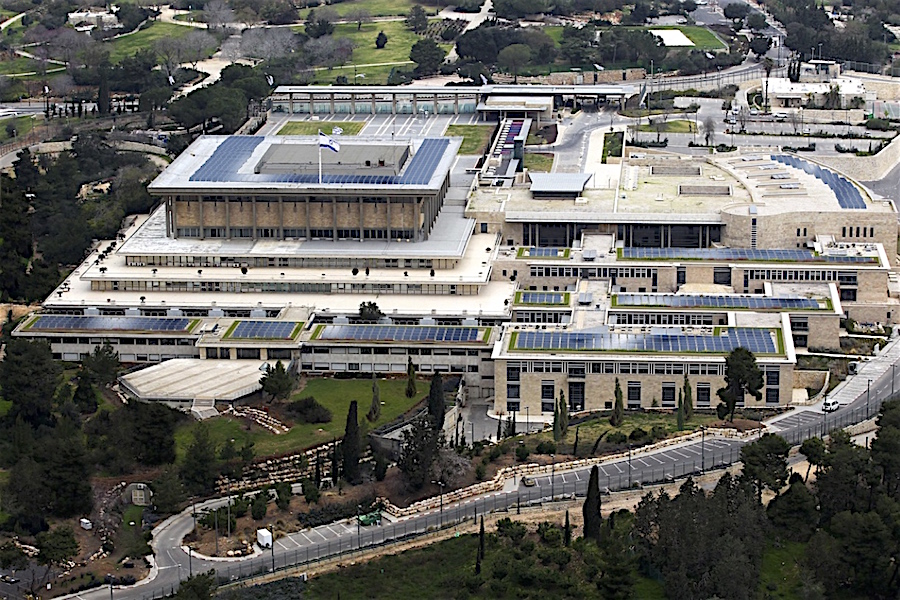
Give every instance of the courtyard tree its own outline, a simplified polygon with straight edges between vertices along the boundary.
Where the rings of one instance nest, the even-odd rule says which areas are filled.
[[[428,27],[428,18],[423,7],[415,3],[406,16],[406,26],[416,33],[423,33]]]
[[[583,505],[584,535],[584,539],[598,540],[600,535],[600,530],[602,525],[601,504],[601,500],[599,486],[599,468],[595,465],[591,468],[586,497]]]
[[[20,338],[12,338],[6,345],[5,359],[0,363],[0,389],[4,398],[12,402],[7,416],[12,420],[20,417],[23,421],[36,428],[42,425],[51,425],[54,419],[52,413],[52,399],[58,386],[61,369],[53,359],[49,344],[43,341],[30,341]]]
[[[41,586],[49,579],[50,571],[53,566],[61,566],[77,555],[79,547],[71,527],[58,527],[51,530],[37,534],[35,544],[38,550],[37,563],[46,568],[42,579]]]
[[[432,467],[436,459],[440,442],[440,434],[424,416],[413,420],[409,429],[403,432],[400,456],[397,465],[403,476],[408,487],[413,490],[420,490],[430,479]]]
[[[411,48],[409,57],[416,65],[414,71],[417,76],[424,76],[431,75],[437,72],[445,56],[444,52],[435,41],[429,38],[418,40]]]
[[[366,416],[368,421],[374,423],[379,419],[381,412],[380,390],[377,378],[373,373],[372,382],[372,399],[370,408]]]
[[[119,365],[119,356],[107,339],[102,345],[97,345],[90,355],[86,356],[82,362],[82,366],[90,381],[99,385],[107,385],[116,381]]]
[[[620,383],[618,378],[615,379],[614,398],[614,408],[609,420],[610,424],[614,427],[621,427],[624,421],[624,410],[623,395]]]
[[[377,49],[383,49],[386,45],[388,41],[388,38],[384,31],[380,31],[376,37],[375,41],[375,45]]]
[[[436,430],[441,431],[443,428],[445,417],[445,408],[442,377],[440,373],[435,372],[432,378],[429,392],[427,408],[429,416]]]
[[[756,36],[750,40],[749,50],[759,58],[765,55],[768,51],[772,44],[772,40],[770,37],[762,36]]]
[[[693,418],[694,412],[692,387],[688,378],[687,373],[685,373],[682,387],[683,397],[684,415],[685,421],[689,421]]]
[[[270,365],[266,366],[265,374],[261,377],[260,382],[263,392],[269,395],[270,401],[287,399],[293,389],[294,383],[293,377],[287,372],[282,362],[278,359],[274,368]]]
[[[518,70],[530,62],[532,55],[531,49],[526,44],[512,44],[502,49],[499,53],[497,63],[513,74],[514,78],[514,83],[517,83]]]
[[[216,450],[215,445],[210,436],[209,426],[204,420],[195,425],[191,442],[187,449],[181,469],[181,476],[188,491],[193,494],[203,494],[211,492],[214,488],[217,475]]]
[[[359,317],[361,321],[368,322],[376,322],[384,316],[384,314],[375,302],[367,301],[361,303],[359,307]]]
[[[754,354],[745,348],[737,347],[730,352],[726,359],[725,372],[725,387],[718,389],[717,394],[728,410],[729,420],[733,421],[737,404],[742,403],[746,395],[750,395],[758,401],[762,398],[763,376],[757,364]]]
[[[360,7],[351,9],[345,16],[345,19],[357,23],[357,31],[360,31],[363,24],[369,23],[372,21],[372,17],[368,10]]]
[[[417,394],[416,379],[416,371],[413,363],[411,357],[408,357],[407,374],[407,383],[405,392],[406,398],[412,398]]]
[[[812,467],[816,467],[817,471],[824,463],[826,452],[826,446],[821,437],[813,437],[803,441],[800,447],[800,453],[806,457],[808,465],[804,480],[807,481]]]

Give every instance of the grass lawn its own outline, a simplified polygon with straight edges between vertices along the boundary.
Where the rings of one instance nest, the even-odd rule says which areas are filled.
[[[351,0],[351,1],[336,3],[329,7],[333,9],[342,17],[351,11],[359,8],[367,10],[371,16],[375,17],[396,16],[406,16],[415,3],[410,0]],[[428,14],[436,14],[439,9],[434,6],[429,6],[426,2],[421,4]],[[306,19],[308,15],[308,11],[300,11],[301,19]]]
[[[9,411],[12,405],[12,401],[8,401],[0,398],[0,418],[5,417]]]
[[[418,383],[418,395],[411,400],[405,397],[406,378],[379,380],[380,398],[383,403],[380,419],[371,425],[364,418],[369,409],[372,396],[370,379],[349,380],[327,379],[310,379],[305,388],[292,396],[293,401],[311,395],[332,412],[332,421],[322,424],[308,424],[297,422],[288,434],[276,435],[260,430],[247,431],[248,421],[225,416],[208,420],[211,438],[216,445],[220,445],[233,438],[239,447],[247,438],[254,442],[256,456],[268,456],[292,452],[342,436],[345,428],[347,411],[351,400],[357,399],[361,428],[370,429],[391,421],[405,412],[427,394],[430,381],[422,379]],[[177,455],[181,458],[190,444],[197,422],[189,421],[180,425],[175,434]]]
[[[330,134],[332,127],[337,126],[343,128],[343,135],[357,135],[366,123],[357,121],[335,122],[330,122],[293,121],[287,123],[278,131],[277,135],[316,135],[319,130],[323,131]]]
[[[805,545],[800,542],[782,542],[778,548],[775,544],[769,544],[763,554],[759,586],[760,596],[773,599],[790,599],[802,597],[803,588],[800,564],[804,557]]]
[[[9,134],[6,128],[10,125],[13,126],[16,132],[16,136],[22,136],[26,135],[31,131],[35,121],[29,116],[22,116],[8,119],[0,120],[0,141],[6,141],[11,139],[15,136]]]
[[[712,50],[727,49],[726,45],[722,43],[719,39],[713,32],[706,28],[701,26],[651,26],[647,29],[661,30],[670,29],[675,29],[679,30],[695,44],[694,49],[705,50]]]
[[[336,25],[333,37],[349,38],[356,44],[350,64],[362,65],[399,62],[408,61],[411,48],[415,43],[424,38],[407,29],[403,21],[365,23],[359,31],[355,23],[344,23]],[[388,39],[386,46],[380,50],[375,47],[375,39],[380,31],[384,31]],[[451,48],[453,44],[440,44],[446,53]]]
[[[494,126],[478,125],[449,125],[444,135],[447,136],[460,136],[464,138],[458,154],[471,155],[481,155],[486,151]]]
[[[321,70],[315,71],[315,79],[313,83],[323,85],[334,84],[338,76],[345,76],[353,85],[385,85],[393,67],[389,65],[384,66],[366,67],[356,67],[352,66],[338,67],[328,70]],[[402,68],[408,70],[414,67],[414,63],[408,61],[403,65],[398,65]],[[365,77],[357,77],[360,75],[365,75]]]
[[[662,133],[693,133],[697,131],[693,121],[683,120],[674,120],[665,122],[662,128]],[[657,130],[655,124],[644,124],[640,126],[640,132],[656,132]]]
[[[552,169],[554,158],[554,154],[542,153],[526,153],[524,156],[524,167],[535,172],[548,172]]]
[[[110,61],[114,63],[119,62],[124,58],[132,55],[142,48],[152,48],[154,41],[162,39],[176,39],[189,34],[192,28],[168,23],[155,21],[147,28],[125,36],[107,42],[110,53]]]
[[[0,74],[8,75],[35,72],[38,68],[38,62],[29,58],[19,56],[11,60],[7,60],[0,62]],[[55,67],[56,65],[48,64],[48,69]]]

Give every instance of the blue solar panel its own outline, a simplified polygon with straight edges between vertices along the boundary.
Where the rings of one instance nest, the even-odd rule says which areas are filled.
[[[267,321],[240,321],[229,335],[230,338],[241,339],[291,339],[293,331],[299,323],[293,322]]]
[[[28,328],[32,330],[61,331],[71,330],[82,331],[156,331],[163,332],[170,331],[174,332],[186,330],[190,324],[190,319],[184,318],[156,317],[126,316],[90,316],[68,315],[42,315]]]
[[[866,204],[858,189],[846,179],[831,171],[809,162],[789,155],[772,155],[771,160],[801,170],[821,180],[832,189],[841,207],[845,209],[867,209]]]
[[[531,247],[527,249],[527,253],[529,257],[558,257],[560,253],[558,248],[545,248]]]
[[[676,295],[618,294],[615,298],[615,304],[620,307],[631,306],[661,306],[679,308],[718,308],[729,309],[736,308],[766,310],[814,310],[820,308],[818,301],[812,299],[800,297],[726,296]]]
[[[441,326],[405,326],[383,325],[325,325],[318,336],[318,340],[367,341],[418,342],[474,342],[479,340],[479,329],[475,327]]]
[[[799,249],[767,249],[731,248],[647,248],[625,247],[622,251],[622,257],[626,259],[671,260],[682,259],[686,260],[757,261],[794,262],[873,263],[878,259],[870,256],[840,256],[818,255],[811,251]]]
[[[296,174],[292,173],[272,174],[238,173],[239,169],[263,140],[263,136],[234,136],[224,140],[202,166],[190,176],[189,181],[202,182],[291,183],[315,184],[319,182],[318,174]],[[425,139],[421,144],[400,176],[384,175],[323,174],[321,180],[322,184],[410,185],[425,185],[429,183],[449,144],[450,139]]]
[[[724,331],[722,335],[713,336],[672,334],[632,334],[529,331],[518,333],[515,344],[515,350],[608,351],[635,352],[696,353],[726,354],[738,347],[743,347],[755,353],[770,354],[777,352],[777,347],[773,332],[767,329],[733,328]]]
[[[530,292],[522,292],[519,297],[520,303],[527,304],[564,304],[564,295],[560,293]]]

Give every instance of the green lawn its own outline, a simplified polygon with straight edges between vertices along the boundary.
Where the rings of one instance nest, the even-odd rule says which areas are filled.
[[[343,135],[357,135],[366,123],[357,121],[331,122],[292,121],[287,123],[278,131],[277,135],[316,135],[320,130],[330,134],[333,127],[338,126],[343,129]]]
[[[554,158],[553,154],[541,153],[526,153],[524,157],[524,166],[530,170],[536,172],[548,172],[552,169]]]
[[[263,430],[248,432],[246,428],[248,421],[225,416],[208,420],[211,438],[218,446],[233,438],[239,447],[247,438],[254,442],[256,456],[267,456],[297,451],[342,436],[346,422],[346,416],[350,401],[356,399],[359,404],[359,415],[361,426],[370,429],[391,421],[405,412],[427,394],[429,381],[423,379],[418,382],[418,395],[411,400],[405,397],[406,378],[379,380],[380,396],[382,403],[381,418],[374,424],[369,424],[365,417],[372,401],[371,379],[344,380],[332,379],[311,379],[305,388],[292,397],[296,400],[310,395],[332,412],[332,421],[322,424],[308,424],[297,422],[287,434],[275,435]],[[183,456],[191,441],[192,433],[197,424],[194,420],[182,424],[176,431],[176,447],[179,459]]]
[[[683,120],[674,120],[665,122],[660,132],[665,133],[692,133],[697,131],[693,121]],[[643,124],[639,127],[641,132],[656,132],[658,128],[653,124]]]
[[[803,587],[801,569],[801,563],[804,557],[805,545],[797,542],[786,542],[780,543],[778,548],[774,543],[770,543],[763,554],[759,586],[760,597],[774,599],[792,599],[802,597]]]
[[[662,30],[669,29],[675,29],[679,30],[695,44],[694,49],[703,50],[711,50],[728,49],[711,30],[701,26],[651,26],[646,29]]]
[[[17,136],[23,136],[28,134],[32,129],[35,121],[29,116],[22,116],[1,120],[0,121],[0,141],[7,141]],[[7,132],[7,127],[12,125],[16,133],[14,136]]]
[[[345,15],[349,12],[359,8],[367,10],[371,16],[375,17],[398,16],[406,16],[415,3],[411,0],[352,0],[350,1],[337,3],[330,6],[333,9],[341,16]],[[439,9],[434,6],[429,6],[426,2],[421,4],[428,14],[435,14]],[[306,19],[308,15],[308,11],[300,11],[301,18]]]
[[[29,58],[23,57],[17,57],[11,60],[0,61],[0,74],[9,75],[34,72],[38,70],[38,62]],[[58,65],[49,64],[48,69],[53,68]]]
[[[490,137],[495,127],[483,125],[449,125],[444,135],[447,136],[455,136],[464,138],[458,154],[469,155],[481,155],[486,151],[490,141]]]
[[[323,85],[334,84],[337,77],[343,76],[355,85],[385,85],[393,67],[389,65],[385,66],[365,67],[356,67],[352,66],[338,67],[328,70],[321,70],[315,71],[315,79],[313,83]],[[415,64],[407,60],[405,65],[398,65],[404,69],[408,70],[413,68]],[[357,77],[363,75],[366,77]]]
[[[120,61],[124,58],[132,55],[142,48],[152,48],[154,41],[162,39],[174,39],[182,37],[190,33],[191,28],[170,23],[155,21],[147,28],[125,36],[107,42],[110,53],[110,60],[115,63]]]
[[[8,401],[0,398],[0,418],[5,417],[9,411],[12,405],[12,401]]]
[[[402,21],[365,23],[359,31],[355,23],[336,24],[333,35],[335,38],[342,37],[351,39],[356,45],[350,63],[358,65],[400,62],[409,60],[410,50],[415,43],[423,38],[408,29]],[[386,46],[380,50],[375,47],[375,39],[380,31],[384,31],[388,39]],[[446,53],[451,48],[453,44],[440,44]]]

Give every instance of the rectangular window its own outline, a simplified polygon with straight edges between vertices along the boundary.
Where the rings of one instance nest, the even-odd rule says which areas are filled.
[[[507,399],[520,399],[520,386],[517,384],[507,384]]]
[[[519,412],[520,408],[520,404],[517,400],[516,402],[507,402],[507,412],[510,413]]]
[[[767,405],[778,404],[779,402],[779,392],[778,388],[767,388],[765,397]]]
[[[641,402],[641,383],[638,381],[629,381],[627,385],[627,404],[629,409],[633,409],[640,408]]]
[[[555,404],[552,402],[542,402],[541,405],[541,411],[543,412],[550,413],[554,412],[555,408]]]
[[[731,271],[730,267],[715,267],[713,274],[713,283],[719,285],[731,285]]]
[[[512,366],[514,365],[507,365],[507,381],[520,381],[520,376],[521,370],[518,365]]]
[[[676,404],[676,396],[675,383],[663,383],[662,388],[662,408],[675,408]]]
[[[696,388],[697,400],[697,407],[710,407],[711,392],[711,388],[709,383],[698,383]]]
[[[480,231],[485,234],[488,233],[488,224],[486,223],[481,223],[480,226]]]
[[[552,381],[542,381],[541,392],[541,400],[555,400],[555,383]]]
[[[767,370],[766,373],[766,386],[773,386],[777,387],[779,385],[780,377],[780,371],[776,370]]]

